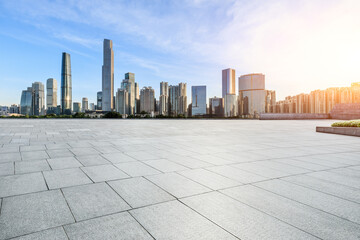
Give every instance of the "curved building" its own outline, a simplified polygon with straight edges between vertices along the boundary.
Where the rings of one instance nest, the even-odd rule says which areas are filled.
[[[20,108],[20,114],[27,115],[33,115],[34,103],[34,92],[32,88],[28,86],[27,90],[23,90],[21,95]]]
[[[62,55],[62,61],[61,82],[61,105],[62,113],[65,114],[71,114],[72,102],[72,88],[71,69],[70,54],[63,52]]]

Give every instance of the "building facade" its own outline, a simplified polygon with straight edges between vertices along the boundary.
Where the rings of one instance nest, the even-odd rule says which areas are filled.
[[[161,82],[160,84],[160,88],[159,105],[159,114],[162,115],[167,116],[169,113],[169,101],[168,103],[169,95],[169,89],[168,82]]]
[[[34,93],[33,98],[34,96],[34,103],[33,114],[38,116],[45,115],[45,94],[44,87],[43,83],[39,82],[34,82],[32,85],[32,89]]]
[[[135,81],[135,74],[129,72],[125,74],[125,78],[122,82],[121,85],[121,89],[123,89],[127,91],[128,96],[127,107],[126,105],[127,111],[126,109],[127,113],[128,114],[132,115],[136,113],[137,107],[137,93],[138,85]]]
[[[53,78],[48,78],[46,84],[46,107],[47,109],[51,107],[57,107],[57,80]]]
[[[102,110],[105,111],[112,111],[112,109],[114,109],[114,75],[114,58],[113,45],[112,40],[104,39],[103,44],[103,56],[102,77]]]
[[[129,111],[128,102],[129,98],[128,93],[126,89],[123,89],[119,88],[116,93],[116,111],[119,113],[123,115],[127,115]]]
[[[221,98],[214,97],[209,99],[209,113],[210,117],[224,117],[224,100],[225,99]]]
[[[73,112],[78,113],[80,113],[82,111],[81,107],[81,103],[79,102],[73,102]]]
[[[34,92],[32,88],[28,86],[27,90],[23,90],[21,95],[20,106],[20,114],[32,116],[30,115],[33,115],[34,107],[34,101],[35,97],[34,96]]]
[[[145,87],[141,89],[140,94],[140,112],[145,112],[153,115],[155,111],[155,90],[150,87]]]
[[[62,53],[62,57],[61,86],[61,102],[62,114],[71,114],[72,102],[72,86],[71,67],[70,54],[64,52]]]
[[[102,110],[102,91],[98,91],[100,92],[97,92],[97,104],[96,107],[97,105],[97,110]]]
[[[237,117],[238,115],[238,100],[236,95],[234,94],[228,94],[225,96],[224,103],[225,106],[224,111],[224,116],[227,117]]]
[[[224,99],[226,95],[229,94],[236,94],[235,89],[235,70],[230,68],[222,70],[222,96]]]
[[[82,99],[82,112],[84,112],[88,110],[89,110],[88,105],[88,98],[84,97]]]
[[[206,111],[207,107],[206,102],[206,86],[192,86],[191,91],[192,89],[192,95],[191,110],[192,108],[191,115],[193,116],[197,116],[206,115]]]

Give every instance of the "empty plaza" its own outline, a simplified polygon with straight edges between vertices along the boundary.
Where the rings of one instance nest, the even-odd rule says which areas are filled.
[[[332,120],[265,121],[253,120],[176,120],[34,119],[0,119],[0,239],[207,239],[360,239],[360,138],[315,132],[316,126],[331,126]]]

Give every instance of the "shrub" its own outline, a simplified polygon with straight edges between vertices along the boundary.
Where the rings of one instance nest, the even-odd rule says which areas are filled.
[[[340,122],[336,122],[331,125],[333,127],[360,127],[360,119],[358,120],[353,120]]]
[[[102,117],[105,118],[122,118],[122,115],[120,113],[114,112],[108,112]]]

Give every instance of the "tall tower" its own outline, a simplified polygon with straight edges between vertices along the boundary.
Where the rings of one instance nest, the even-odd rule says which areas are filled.
[[[45,113],[45,102],[44,85],[40,82],[35,82],[32,84],[32,88],[34,92],[34,115],[38,115],[37,116],[46,114]]]
[[[103,56],[102,77],[102,110],[105,111],[111,111],[114,107],[114,56],[112,40],[104,39],[103,46]]]
[[[235,70],[230,68],[222,70],[222,96],[224,99],[226,95],[229,94],[236,94],[235,91]]]
[[[57,107],[57,80],[53,78],[49,78],[48,80],[47,78],[46,89],[47,87],[46,101],[46,105],[47,109],[50,107]]]
[[[63,114],[67,114],[71,113],[72,103],[72,88],[71,69],[70,54],[63,52],[62,55],[62,61],[61,82],[61,104],[62,112]]]

